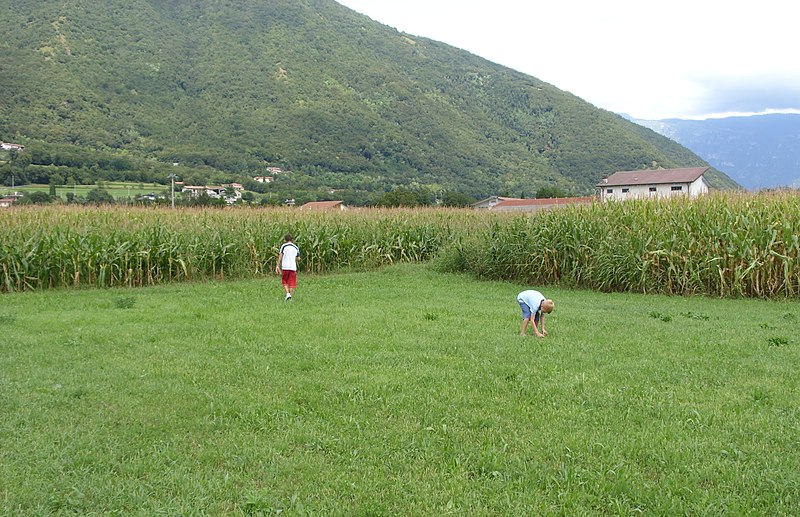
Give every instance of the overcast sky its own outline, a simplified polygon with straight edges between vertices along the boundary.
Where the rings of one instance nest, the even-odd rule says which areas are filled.
[[[797,35],[800,10],[791,0],[752,0],[744,3],[730,0],[672,0],[668,3],[634,0],[336,0],[342,4],[402,32],[442,41],[535,77],[574,94],[599,107],[643,119],[688,118],[781,111],[800,113],[800,39]]]

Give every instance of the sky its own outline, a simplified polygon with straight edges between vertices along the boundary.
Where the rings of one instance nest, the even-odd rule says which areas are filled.
[[[731,0],[672,0],[668,2],[630,0],[336,0],[341,4],[402,32],[441,41],[538,78],[583,99],[600,108],[642,119],[686,118],[695,119],[774,112],[800,113],[800,61],[796,54],[800,46],[797,28],[800,10],[791,0],[758,0],[738,3]]]

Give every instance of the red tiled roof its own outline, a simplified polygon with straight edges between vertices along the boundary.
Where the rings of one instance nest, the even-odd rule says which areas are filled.
[[[670,184],[677,183],[689,183],[693,182],[702,176],[710,167],[705,167],[685,168],[654,170],[622,171],[616,172],[607,178],[598,183],[596,187],[635,185]]]
[[[592,197],[571,197],[567,198],[546,198],[524,199],[506,199],[495,204],[493,209],[515,207],[546,207],[558,205],[581,204],[587,204],[592,202],[594,198]]]
[[[344,202],[342,201],[321,201],[317,202],[309,202],[301,206],[300,209],[317,210],[336,208]]]

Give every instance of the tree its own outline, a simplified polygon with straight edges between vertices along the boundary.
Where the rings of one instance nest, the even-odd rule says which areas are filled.
[[[225,187],[223,195],[224,198],[236,198],[236,189],[231,185]]]
[[[188,204],[190,206],[213,206],[216,200],[210,197],[207,192],[203,192],[198,196],[194,196],[189,199]]]
[[[470,205],[476,201],[474,198],[466,194],[458,192],[446,192],[442,197],[441,201],[443,206],[452,207],[465,207]]]
[[[561,198],[567,196],[566,192],[561,188],[557,186],[545,186],[538,189],[536,193],[536,198]]]
[[[430,204],[430,194],[426,192],[412,190],[406,187],[399,187],[391,191],[383,194],[378,201],[378,206],[385,207],[415,207]]]
[[[112,195],[106,190],[103,188],[99,187],[94,189],[93,189],[88,192],[86,198],[87,203],[98,204],[114,204],[115,201]]]
[[[27,194],[17,201],[17,203],[22,204],[47,204],[51,202],[52,198],[47,193],[39,191],[35,191]]]

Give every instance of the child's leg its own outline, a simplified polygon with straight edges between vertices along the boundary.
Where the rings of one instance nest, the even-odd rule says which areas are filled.
[[[284,271],[283,284],[287,300],[293,297],[293,293],[296,287],[297,280],[296,277],[296,271]]]
[[[530,321],[532,314],[530,309],[527,304],[523,301],[518,299],[518,303],[522,312],[522,316],[523,320],[520,335],[525,337],[528,324]]]
[[[282,287],[284,288],[286,300],[291,297],[290,286],[290,272],[285,270],[282,273]]]

